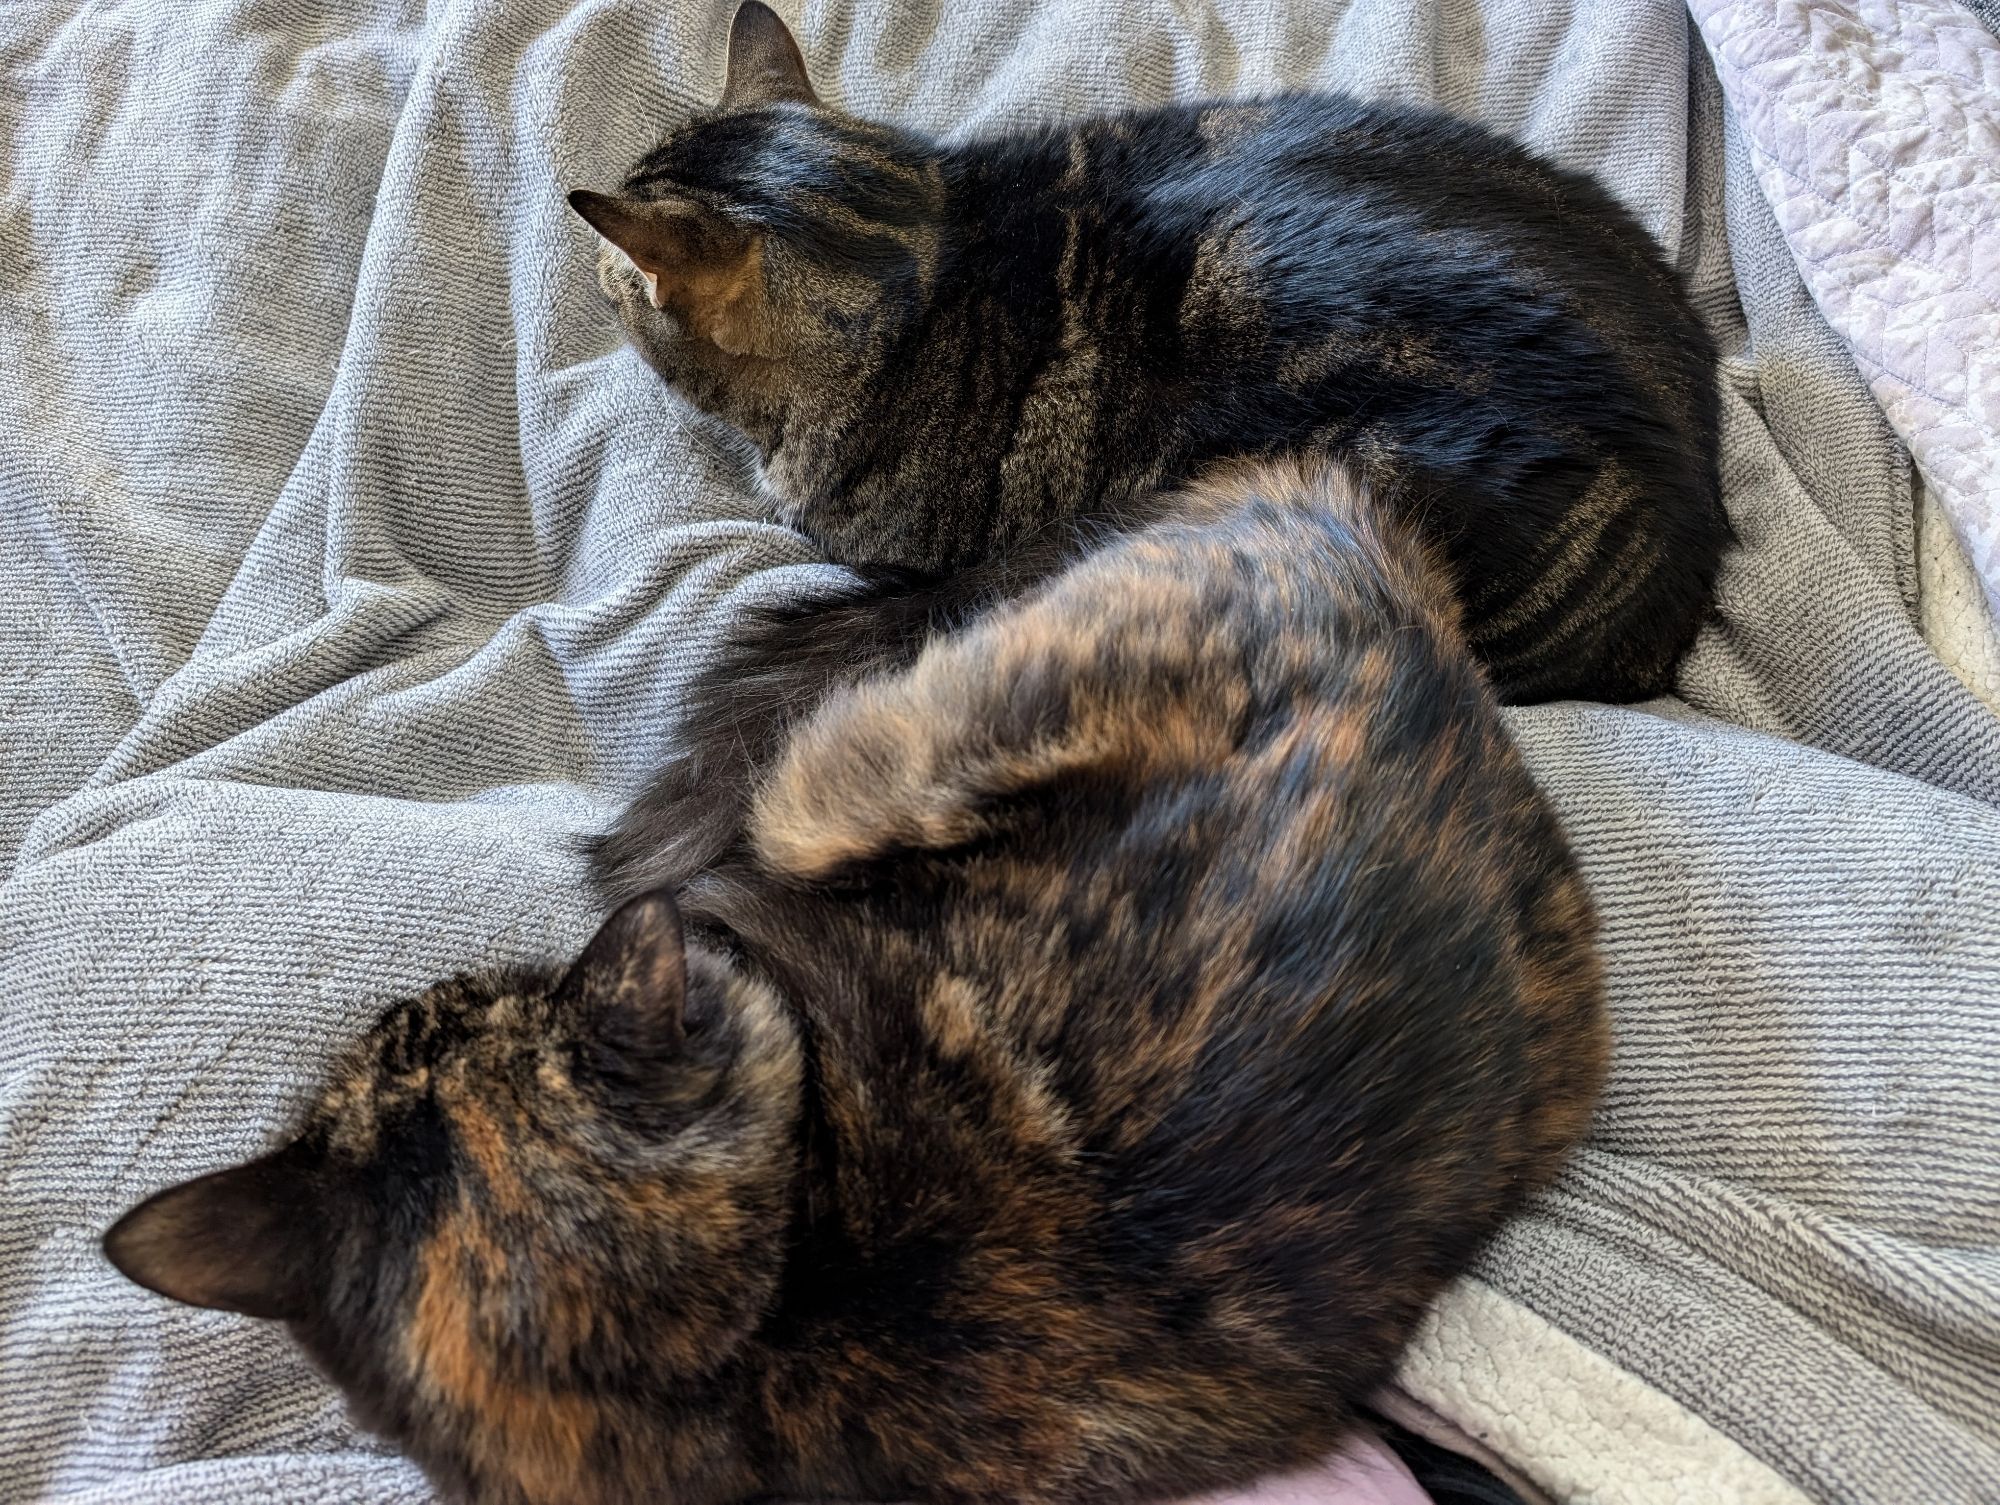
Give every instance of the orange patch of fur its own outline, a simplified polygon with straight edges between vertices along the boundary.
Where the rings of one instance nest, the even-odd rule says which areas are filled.
[[[458,1138],[477,1168],[495,1202],[503,1211],[518,1212],[527,1205],[525,1190],[511,1162],[511,1149],[500,1127],[487,1110],[484,1099],[474,1091],[452,1093],[444,1105]]]
[[[507,1478],[526,1501],[554,1504],[571,1497],[598,1421],[587,1400],[523,1385],[503,1375],[488,1344],[479,1336],[479,1299],[468,1283],[474,1270],[487,1283],[504,1278],[507,1258],[480,1226],[470,1208],[462,1206],[444,1220],[419,1260],[420,1293],[404,1340],[409,1361],[423,1386],[465,1417],[475,1467],[482,1476]]]

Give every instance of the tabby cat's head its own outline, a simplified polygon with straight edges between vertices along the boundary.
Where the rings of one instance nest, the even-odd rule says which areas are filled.
[[[631,172],[619,193],[572,192],[568,201],[605,239],[598,277],[641,355],[685,395],[769,447],[794,406],[868,381],[920,316],[935,273],[943,189],[937,146],[916,136],[823,106],[810,85],[797,44],[774,11],[748,0],[734,17],[722,102],[676,129]]]
[[[185,1302],[287,1321],[307,1351],[348,1394],[358,1418],[415,1457],[448,1494],[496,1500],[628,1499],[656,1486],[661,1473],[699,1474],[702,1459],[646,1455],[648,1437],[668,1452],[684,1445],[664,1424],[718,1378],[772,1300],[795,1186],[800,1072],[798,1037],[772,995],[700,951],[686,952],[672,902],[653,894],[625,906],[566,974],[454,980],[390,1010],[340,1066],[290,1143],[271,1155],[163,1191],[128,1214],[105,1236],[108,1258],[133,1281]]]

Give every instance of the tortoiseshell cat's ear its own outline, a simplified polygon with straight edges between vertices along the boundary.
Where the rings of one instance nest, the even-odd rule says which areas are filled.
[[[587,1058],[600,1073],[616,1078],[643,1077],[653,1068],[678,1059],[685,1039],[686,967],[682,921],[673,900],[662,891],[632,899],[607,920],[559,985],[555,997],[579,1015]]]
[[[113,1266],[135,1283],[180,1302],[268,1319],[297,1320],[309,1315],[314,1287],[312,1275],[321,1240],[312,1177],[288,1149],[163,1190],[127,1213],[105,1235],[102,1248]]]
[[[731,27],[725,85],[721,105],[724,110],[749,109],[764,105],[791,102],[815,106],[820,102],[810,83],[804,59],[794,37],[776,12],[758,0],[747,0],[737,11]]]

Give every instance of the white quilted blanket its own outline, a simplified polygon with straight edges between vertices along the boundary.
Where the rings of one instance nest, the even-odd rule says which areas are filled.
[[[1950,524],[1983,590],[1989,612],[1971,611],[1962,567],[1941,529],[1924,538],[1925,625],[1942,654],[1989,704],[2000,704],[2000,659],[1989,613],[2000,612],[2000,42],[1962,6],[1942,0],[1693,0],[1690,5],[1749,147],[1757,176],[1816,303],[1847,345]]]

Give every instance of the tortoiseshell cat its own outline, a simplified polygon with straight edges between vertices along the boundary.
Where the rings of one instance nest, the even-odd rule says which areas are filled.
[[[1350,472],[1293,460],[1219,473],[1148,508],[1152,519],[925,649],[912,665],[839,689],[793,729],[749,810],[745,841],[678,895],[646,894],[617,911],[570,970],[455,979],[388,1011],[275,1154],[159,1194],[107,1234],[108,1255],[133,1280],[183,1300],[283,1320],[369,1423],[411,1453],[449,1497],[518,1505],[827,1498],[1025,1505],[1150,1499],[1239,1482],[1332,1449],[1432,1298],[1583,1134],[1606,1063],[1606,1030],[1591,908],[1558,824],[1527,775],[1461,635],[1448,578]]]
[[[788,717],[854,665],[903,663],[923,638],[1068,558],[1077,540],[1140,516],[1154,492],[1232,457],[1296,450],[1344,454],[1363,465],[1377,494],[1439,545],[1459,588],[1469,635],[1503,700],[1633,699],[1665,691],[1704,614],[1729,527],[1719,499],[1714,348],[1651,239],[1603,189],[1475,126],[1428,111],[1316,96],[1170,107],[949,145],[823,106],[784,23],[754,0],[736,14],[722,104],[670,132],[614,196],[579,191],[570,202],[607,240],[599,276],[636,349],[681,394],[749,437],[769,495],[837,561],[868,568],[860,584],[748,625],[687,726],[680,764],[609,846],[605,866],[617,893],[674,878],[712,856],[741,813],[722,788],[733,771],[767,762]]]

